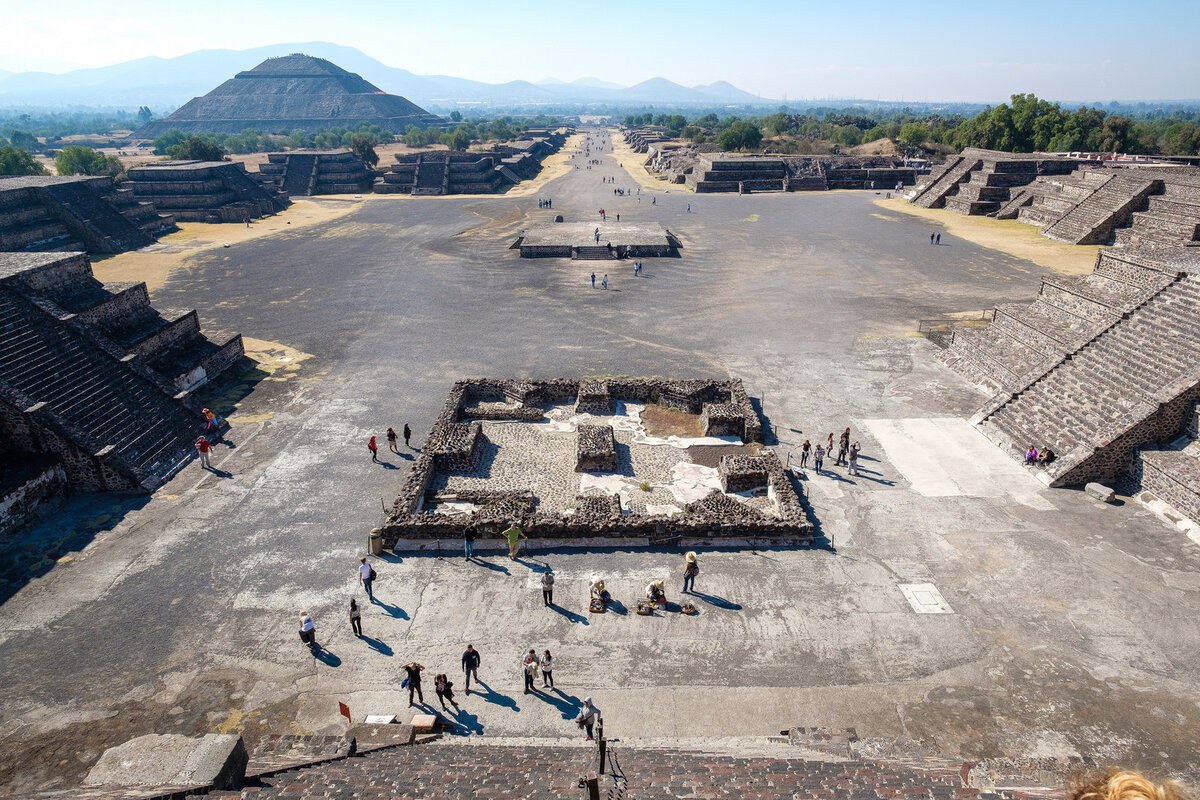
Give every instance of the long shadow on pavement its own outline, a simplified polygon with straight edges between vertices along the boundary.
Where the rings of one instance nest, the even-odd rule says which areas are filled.
[[[709,604],[723,609],[736,611],[742,609],[741,605],[722,597],[693,590],[690,594],[695,597]]]
[[[572,612],[556,604],[551,604],[550,609],[563,616],[569,621],[573,623],[579,623],[585,625],[590,624],[588,618],[583,615]]]
[[[388,604],[375,599],[374,604],[378,606],[386,613],[394,618],[407,620],[409,617],[403,609],[397,606]]]
[[[360,637],[365,642],[374,650],[388,657],[393,656],[394,652],[388,645],[380,640],[365,635]]]
[[[490,686],[480,681],[477,685],[482,686],[487,690],[486,694],[476,691],[476,695],[488,703],[503,707],[510,708],[515,711],[520,710],[516,700],[493,690]]]

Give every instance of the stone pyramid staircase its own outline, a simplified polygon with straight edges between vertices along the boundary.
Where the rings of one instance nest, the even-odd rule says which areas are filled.
[[[1112,238],[1114,230],[1128,223],[1133,212],[1145,207],[1149,196],[1163,191],[1163,181],[1151,174],[1139,174],[1135,171],[1113,174],[1108,180],[1099,185],[1087,196],[1059,219],[1045,228],[1042,233],[1050,238],[1074,244],[1099,244],[1107,242]]]
[[[995,307],[995,322],[985,328],[960,328],[955,330],[949,347],[941,356],[942,360],[965,377],[993,392],[1018,390],[1068,354],[1076,350],[1178,277],[1180,271],[1136,250],[1110,249],[1099,252],[1092,274],[1076,277],[1046,276],[1037,299],[1032,305],[1010,304]]]
[[[1106,282],[1074,285],[1074,300],[1120,312],[1120,318],[1111,325],[1100,324],[1098,333],[1064,357],[1051,359],[1050,367],[1024,376],[1016,388],[999,392],[972,420],[994,441],[1017,457],[1030,445],[1052,448],[1059,457],[1038,475],[1048,485],[1068,485],[1112,478],[1125,472],[1137,447],[1176,437],[1190,406],[1200,397],[1200,256],[1173,261],[1179,272],[1157,292],[1153,282],[1133,298],[1133,307],[1123,309],[1114,301],[1124,298],[1116,280],[1105,276]],[[1061,280],[1048,280],[1042,290],[1067,292]]]
[[[217,343],[201,334],[195,311],[170,310],[161,315],[150,306],[145,283],[100,283],[93,276],[85,253],[58,256],[50,254],[0,254],[0,445],[17,451],[46,453],[58,457],[76,489],[151,490],[162,484],[194,455],[193,443],[207,423],[188,391],[243,362],[241,336],[224,334]]]
[[[315,180],[317,161],[317,155],[296,153],[288,156],[283,176],[282,187],[289,197],[306,196],[311,195],[315,187]]]

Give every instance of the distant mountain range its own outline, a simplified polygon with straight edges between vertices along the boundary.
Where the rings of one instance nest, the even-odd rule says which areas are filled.
[[[106,67],[77,70],[61,74],[38,72],[9,73],[0,70],[0,106],[36,106],[45,107],[90,106],[135,108],[146,105],[157,111],[172,110],[195,97],[201,96],[240,71],[251,69],[266,58],[300,52],[326,59],[393,94],[401,95],[429,110],[449,111],[458,106],[496,108],[577,105],[733,106],[768,105],[777,102],[755,96],[723,81],[688,88],[657,76],[628,88],[590,76],[567,83],[553,78],[536,83],[522,81],[494,84],[441,75],[420,75],[384,64],[354,48],[323,42],[277,44],[245,50],[202,50],[172,58],[146,57]]]

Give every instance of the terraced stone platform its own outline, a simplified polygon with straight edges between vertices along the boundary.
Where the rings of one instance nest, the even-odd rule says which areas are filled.
[[[511,245],[511,249],[519,249],[521,258],[562,258],[603,260],[634,257],[669,257],[678,256],[683,243],[670,230],[660,225],[633,224],[616,222],[613,214],[606,220],[601,220],[598,214],[594,222],[568,222],[535,226],[523,231],[517,240]],[[595,236],[598,229],[599,241]]]

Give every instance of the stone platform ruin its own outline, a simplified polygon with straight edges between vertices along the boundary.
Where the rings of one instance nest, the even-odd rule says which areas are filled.
[[[235,162],[190,160],[159,162],[129,169],[123,188],[130,189],[138,200],[154,203],[157,208],[171,214],[179,221],[194,221],[211,223],[238,222],[270,215],[285,209],[289,203],[287,195],[278,191],[273,185],[261,183],[246,171],[244,165]]]
[[[371,191],[374,180],[374,174],[357,155],[346,149],[328,150],[296,150],[268,154],[268,163],[259,166],[259,180],[291,197],[331,194],[357,194]]]
[[[1177,508],[1200,513],[1200,452],[1193,444],[1200,391],[1200,254],[1190,249],[1157,249],[1113,248],[1099,252],[1093,273],[1079,277],[1045,276],[1038,298],[1030,305],[1013,304],[996,307],[994,322],[984,328],[957,330],[941,359],[957,371],[995,394],[971,420],[982,432],[1018,460],[1029,447],[1050,448],[1058,458],[1037,468],[1039,478],[1052,487],[1133,478],[1152,485]]]
[[[602,544],[611,539],[630,544],[728,542],[754,542],[794,545],[811,544],[814,532],[791,478],[773,452],[761,447],[763,423],[740,381],[633,379],[585,380],[480,380],[456,383],[382,530],[385,547],[421,549],[457,546],[469,524],[487,536],[516,521],[530,538],[573,546]],[[641,416],[651,403],[695,435],[662,437],[649,432]],[[703,434],[700,421],[705,415],[724,420],[723,438]],[[705,466],[691,457],[711,447],[702,460],[721,466]]]
[[[160,214],[154,204],[137,198],[130,189],[117,187],[111,177],[86,177],[27,176],[0,179],[0,252],[87,251],[93,253],[119,253],[152,244],[157,236],[175,228],[174,216]]]
[[[656,224],[645,225],[641,224],[619,223],[612,219],[603,222],[598,218],[593,222],[568,222],[534,226],[524,231],[509,248],[519,250],[521,258],[569,258],[577,260],[602,260],[649,257],[677,257],[682,246],[679,238],[668,229]],[[595,237],[597,227],[601,235],[598,243]]]
[[[102,283],[95,279],[85,253],[53,254],[0,254],[0,459],[48,456],[61,466],[63,480],[72,490],[138,492],[157,489],[196,454],[192,446],[207,424],[191,392],[245,362],[240,334],[201,334],[197,312],[183,309],[155,309],[150,306],[145,283]]]
[[[486,151],[458,152],[438,150],[396,154],[396,161],[373,188],[376,193],[389,194],[401,193],[416,196],[432,196],[456,194],[501,194],[520,182],[534,178],[541,172],[543,159],[560,150],[571,130],[564,129],[524,139],[505,145],[498,145]]]

